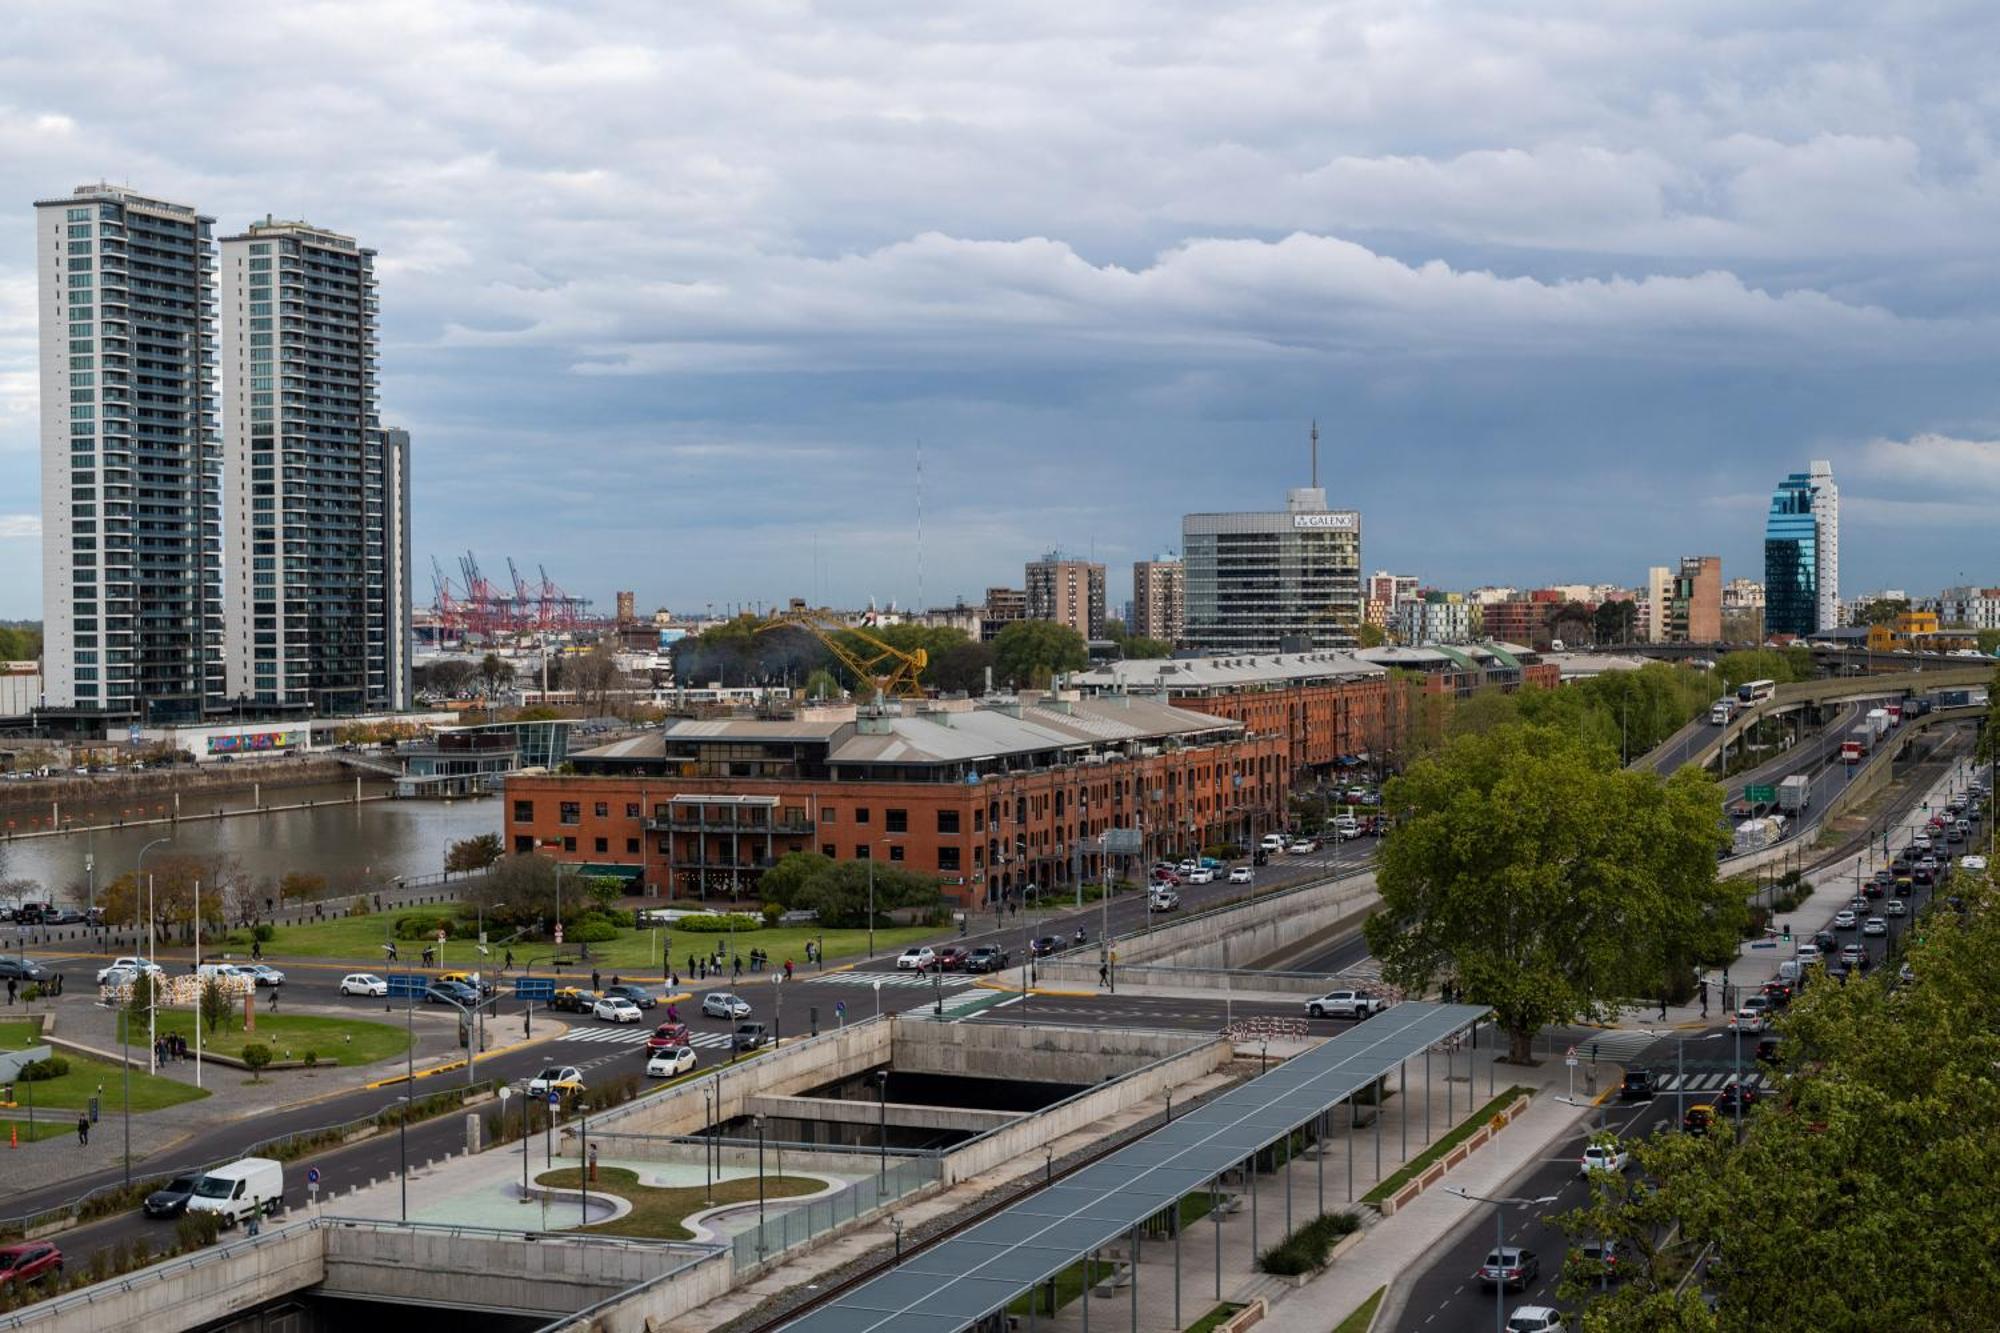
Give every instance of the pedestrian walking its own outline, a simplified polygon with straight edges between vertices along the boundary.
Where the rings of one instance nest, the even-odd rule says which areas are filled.
[[[502,969],[503,973],[511,969],[514,963],[514,956],[509,948],[505,953]]]
[[[793,977],[794,970],[792,961],[788,958],[784,964],[784,971],[785,979],[789,982]]]
[[[1709,984],[1705,978],[1699,984],[1698,991],[1702,1017],[1706,1018],[1708,1014],[1709,992]]]
[[[1659,1008],[1659,1020],[1664,1022],[1667,1018],[1668,1001],[1664,993],[1660,999]]]
[[[594,967],[591,973],[591,987],[593,991],[600,989],[600,972]]]
[[[274,986],[269,988],[268,999],[268,1011],[275,1012],[279,1004],[279,996],[280,992],[278,987]]]
[[[688,970],[691,976],[698,975],[697,970],[697,962],[696,957],[691,951],[688,957]]]
[[[1099,981],[1101,987],[1108,987],[1109,983],[1109,973],[1108,964],[1101,963],[1099,969]]]
[[[621,983],[619,974],[614,974],[611,979],[611,984],[614,988],[618,987]]]
[[[9,1006],[13,1006],[16,1002],[17,982],[14,978],[9,978],[7,984],[7,1001]]]
[[[670,989],[678,990],[679,986],[678,974],[670,971],[668,978]]]
[[[87,1113],[80,1110],[78,1116],[77,1131],[79,1146],[88,1146],[90,1124]]]
[[[253,941],[251,952],[252,961],[262,961],[261,942]]]

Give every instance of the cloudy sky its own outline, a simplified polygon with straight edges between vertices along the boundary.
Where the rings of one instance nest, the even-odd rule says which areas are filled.
[[[268,212],[350,232],[380,251],[383,419],[414,431],[417,565],[473,548],[492,571],[508,556],[606,604],[614,587],[679,610],[805,596],[840,602],[974,599],[1052,545],[1091,554],[1115,567],[1175,547],[1185,510],[1270,507],[1305,479],[1307,422],[1318,418],[1329,495],[1364,512],[1364,560],[1445,585],[1638,579],[1681,553],[1720,552],[1726,574],[1761,574],[1761,518],[1773,482],[1817,456],[1833,460],[1844,494],[1843,591],[2000,578],[1991,515],[2000,494],[2000,375],[1995,375],[2000,91],[1988,76],[2000,10],[1957,3],[1356,3],[662,4],[396,0],[197,7],[14,0],[0,16],[0,173],[13,222],[0,228],[0,616],[40,613],[31,201],[101,177],[199,206],[228,231]]]

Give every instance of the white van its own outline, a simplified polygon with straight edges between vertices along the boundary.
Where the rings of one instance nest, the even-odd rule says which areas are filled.
[[[219,1213],[224,1227],[232,1226],[260,1211],[273,1217],[282,1207],[284,1185],[282,1166],[277,1160],[253,1157],[243,1159],[208,1172],[201,1177],[187,1203],[188,1210]]]
[[[1269,833],[1262,837],[1260,844],[1261,849],[1268,853],[1281,853],[1285,850],[1286,842],[1284,835],[1277,833]]]

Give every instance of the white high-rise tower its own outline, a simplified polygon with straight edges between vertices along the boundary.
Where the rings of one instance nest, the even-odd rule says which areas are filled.
[[[152,199],[120,186],[79,186],[70,197],[36,201],[43,511],[44,704],[51,711],[103,715],[106,722],[193,722],[222,705],[221,449],[216,434],[212,221],[189,206]]]
[[[404,707],[408,701],[407,432],[382,430],[376,413],[377,305],[372,253],[348,237],[312,225],[268,218],[222,241],[223,422],[228,464],[225,508],[229,566],[227,665],[229,695],[254,706],[329,714]]]
[[[1820,629],[1829,630],[1840,625],[1841,605],[1839,590],[1838,560],[1839,505],[1837,489],[1828,460],[1812,460],[1809,469],[1812,499],[1811,508],[1817,535],[1817,622]]]

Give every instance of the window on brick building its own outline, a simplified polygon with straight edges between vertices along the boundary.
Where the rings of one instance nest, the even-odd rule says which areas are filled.
[[[580,823],[580,802],[560,802],[559,818],[562,824],[571,825]]]
[[[975,808],[973,812],[973,832],[979,833],[984,831],[985,823],[985,811]]]
[[[891,808],[885,811],[885,831],[891,833],[903,833],[908,831],[908,810]]]
[[[829,859],[837,859],[837,848],[836,844],[830,843],[820,845],[820,850],[821,854]]]
[[[958,810],[941,809],[936,812],[937,824],[937,832],[941,834],[957,834],[961,832],[961,814]]]
[[[599,836],[594,839],[594,852],[601,854],[608,853],[608,838]]]
[[[529,800],[516,800],[513,804],[513,820],[517,823],[531,823],[534,818],[534,803]]]
[[[641,840],[636,837],[628,837],[625,841],[625,850],[627,854],[638,855],[641,850]]]
[[[819,820],[823,823],[832,823],[837,822],[837,808],[828,806],[821,806],[819,812]]]
[[[938,848],[937,868],[941,871],[957,871],[961,869],[960,860],[960,849],[954,846]]]
[[[899,844],[891,844],[889,847],[889,859],[893,862],[902,862],[905,858],[905,848]]]
[[[641,805],[636,802],[628,802],[625,806],[625,817],[635,819],[641,817]]]
[[[872,858],[871,845],[863,843],[864,844],[856,844],[853,859],[867,860]]]
[[[600,818],[604,818],[608,817],[609,806],[607,802],[594,802],[594,817]]]
[[[854,814],[854,822],[858,824],[866,824],[870,823],[870,810],[866,807],[856,807]]]
[[[577,839],[573,836],[564,836],[563,840],[563,851],[574,853],[577,848]]]
[[[516,835],[514,848],[515,854],[529,854],[535,850],[535,838],[531,835]]]

